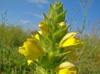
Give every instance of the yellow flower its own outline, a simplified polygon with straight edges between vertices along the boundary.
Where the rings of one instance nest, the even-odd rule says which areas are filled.
[[[18,49],[19,53],[20,53],[24,55],[28,60],[33,60],[33,61],[37,59],[39,56],[44,55],[44,53],[42,49],[37,40],[33,39],[27,39],[26,43],[25,41],[22,47],[19,47],[19,51]]]
[[[70,46],[79,47],[84,43],[82,42],[81,42],[77,39],[75,37],[77,33],[73,32],[72,32],[70,33],[69,33],[63,37],[64,38],[60,41],[59,46],[60,47],[69,47]]]
[[[83,44],[83,42],[79,42],[81,41],[75,38],[77,33],[75,32],[69,32],[71,33],[67,33],[62,39],[59,44],[59,47],[65,47],[65,52],[69,52],[69,51],[71,52],[66,55],[70,58],[70,59],[75,61],[78,57],[75,53],[74,48],[77,48],[82,46]]]
[[[71,33],[67,33],[62,39],[59,44],[59,47],[63,46],[62,45],[67,39],[75,37],[77,33],[75,32],[69,32]]]
[[[40,22],[38,27],[41,29],[42,33],[48,33],[49,32],[49,28],[47,24],[44,22]]]
[[[57,74],[76,74],[77,73],[75,67],[75,65],[69,62],[65,62],[61,63],[57,68],[56,66],[56,70],[55,68]]]

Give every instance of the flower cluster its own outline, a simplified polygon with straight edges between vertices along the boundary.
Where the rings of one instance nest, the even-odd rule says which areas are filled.
[[[39,23],[39,26],[37,26],[41,29],[40,30],[35,32],[35,33],[31,35],[33,37],[28,39],[26,39],[28,40],[23,43],[23,46],[19,47],[19,53],[23,54],[28,60],[28,65],[33,62],[36,64],[36,71],[34,71],[34,74],[75,74],[77,73],[75,67],[76,66],[69,62],[67,62],[66,57],[67,59],[76,60],[78,56],[75,53],[75,48],[78,48],[82,46],[83,44],[83,42],[80,42],[80,40],[76,38],[77,33],[75,32],[69,32],[68,30],[69,26],[64,22],[65,20],[65,18],[66,10],[63,10],[63,4],[60,2],[54,2],[54,4],[52,5],[50,5],[50,9],[48,13],[48,16],[44,14],[43,13],[44,17],[44,21]]]

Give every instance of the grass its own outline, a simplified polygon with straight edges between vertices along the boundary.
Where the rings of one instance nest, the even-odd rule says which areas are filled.
[[[20,55],[18,52],[18,47],[22,45],[23,43],[29,36],[28,34],[24,32],[20,26],[16,26],[10,25],[7,26],[3,24],[1,24],[0,27],[0,74],[30,74],[30,72],[33,71],[34,66],[31,71],[31,68],[32,67],[27,66],[26,58],[25,58],[21,56]]]
[[[18,47],[22,45],[25,40],[29,37],[30,37],[28,33],[27,35],[27,32],[24,32],[20,26],[16,26],[10,25],[7,26],[3,24],[0,24],[0,74],[33,74],[34,70],[34,64],[33,64],[29,66],[28,67],[26,60],[27,62],[26,58],[18,53]],[[78,70],[78,74],[100,74],[100,34],[98,34],[95,30],[95,33],[92,29],[90,34],[85,34],[80,37],[81,40],[84,41],[84,45],[81,49],[77,49],[76,52],[79,56],[78,60],[76,62],[76,66]]]
[[[33,64],[33,67],[29,67],[27,64],[26,59],[25,60],[23,56],[20,56],[20,55],[17,50],[19,49],[16,47],[11,48],[13,47],[4,47],[2,44],[0,47],[0,55],[1,53],[0,57],[0,61],[1,59],[0,64],[0,74],[31,74],[32,70],[33,72],[34,66]]]
[[[99,74],[100,72],[100,68],[99,64],[100,60],[100,47],[99,42],[100,44],[100,39],[98,38],[95,37],[97,36],[86,36],[84,39],[83,37],[84,45],[81,50],[76,50],[78,51],[76,52],[80,54],[81,52],[80,58],[79,59],[77,63],[78,71],[79,74]]]

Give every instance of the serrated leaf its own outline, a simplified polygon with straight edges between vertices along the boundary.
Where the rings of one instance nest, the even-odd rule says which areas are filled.
[[[67,11],[66,9],[65,11],[64,11],[58,15],[54,18],[55,22],[59,23],[63,21],[65,21],[65,15]]]
[[[44,17],[44,22],[46,22],[46,24],[49,20],[47,16],[45,16],[47,15],[43,13]]]
[[[46,37],[45,37],[38,33],[40,40],[39,40],[43,50],[46,52],[48,51],[49,42]]]
[[[51,6],[53,5],[50,5],[50,9],[48,14],[48,18],[55,19],[53,18],[57,16],[57,14],[53,7]]]
[[[54,34],[53,38],[55,42],[59,42],[68,31],[69,26],[67,27],[65,27],[65,28],[58,31]]]
[[[63,4],[61,4],[58,6],[53,8],[56,10],[57,14],[61,13],[62,11],[63,13]]]

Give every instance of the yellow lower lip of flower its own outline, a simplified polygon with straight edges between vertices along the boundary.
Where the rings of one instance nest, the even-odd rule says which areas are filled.
[[[57,74],[76,74],[77,73],[75,69],[73,68],[67,69],[69,68],[63,68],[62,70],[61,68]]]
[[[31,60],[29,60],[27,62],[29,66],[33,61]]]
[[[31,60],[27,60],[28,65],[29,65],[34,61]]]

